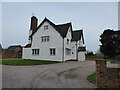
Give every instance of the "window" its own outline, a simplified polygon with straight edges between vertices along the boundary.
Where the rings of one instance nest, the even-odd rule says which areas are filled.
[[[44,28],[44,30],[47,30],[48,29],[48,25],[45,25]]]
[[[51,48],[50,51],[50,55],[55,55],[56,53],[56,49],[55,48]]]
[[[71,55],[71,49],[66,48],[66,55]]]
[[[67,44],[69,44],[69,39],[67,39]]]
[[[32,55],[39,55],[39,49],[32,49]]]
[[[48,36],[42,36],[41,39],[42,42],[48,42],[50,39],[50,37]]]

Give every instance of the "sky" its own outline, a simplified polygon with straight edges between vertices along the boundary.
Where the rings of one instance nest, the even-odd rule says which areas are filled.
[[[78,30],[83,29],[85,44],[87,48],[87,50],[95,52],[99,49],[100,42],[99,41],[100,38],[99,37],[105,29],[111,29],[118,30],[118,3],[116,2],[2,2],[2,47],[5,48],[6,48],[11,45],[20,45],[25,46],[28,42],[28,38],[30,26],[30,19],[32,16],[32,12],[38,19],[39,25],[45,17],[46,17],[54,23],[57,24],[61,24],[69,22],[73,23],[72,24],[73,30]]]

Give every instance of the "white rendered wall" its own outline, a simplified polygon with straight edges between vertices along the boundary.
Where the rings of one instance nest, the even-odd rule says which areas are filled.
[[[77,43],[76,42],[76,41],[73,41],[71,43],[71,50],[73,51],[70,51],[74,53],[72,54],[71,55],[71,59],[75,60],[76,58],[77,60],[77,55],[75,54],[77,54],[76,50],[77,52],[76,48],[76,44],[77,44],[77,48],[78,50],[78,46],[79,47],[83,46],[82,41],[83,40],[78,40],[80,41],[77,41]],[[85,56],[85,53],[81,52],[80,54],[78,51],[78,59],[79,61],[81,57],[81,60],[84,60]]]
[[[42,60],[57,61],[62,61],[62,55],[63,51],[61,50],[63,50],[62,43],[63,43],[61,35],[47,22],[45,22],[38,30],[33,36],[33,40],[31,48],[31,50],[28,50],[26,48],[23,49],[27,50],[27,51],[25,51],[22,53],[26,55],[23,55],[23,58],[26,59],[31,59]],[[50,36],[50,41],[48,42],[41,42],[41,36]],[[40,51],[39,55],[32,55],[32,53],[29,53],[32,52],[32,49],[40,49]],[[50,55],[50,48],[56,48],[56,55]],[[44,25],[49,25],[48,28],[48,30],[44,30]],[[26,52],[28,51],[29,51],[30,52]]]
[[[71,43],[71,59],[75,60],[76,58],[76,43],[77,42],[73,41]],[[72,53],[73,51],[73,55]]]
[[[85,61],[85,52],[83,50],[82,52],[78,52],[78,61]]]
[[[28,59],[32,58],[31,54],[32,54],[31,48],[23,48],[23,50],[21,51],[23,51],[22,55],[22,59]]]
[[[71,53],[70,55],[66,55],[66,48],[71,49],[71,38],[72,40],[71,31],[71,27],[69,27],[66,37],[64,39],[64,60],[67,61],[65,60],[70,60],[71,58]],[[68,45],[67,43],[67,39],[69,39],[70,43]]]
[[[38,30],[33,36],[32,44],[31,48],[23,48],[23,54],[22,58],[25,59],[41,60],[56,61],[62,61],[63,51],[63,40],[60,34],[47,22],[45,22]],[[64,61],[72,59],[75,60],[76,58],[76,41],[71,42],[71,31],[70,28],[71,30],[70,26],[69,29],[65,38],[64,39]],[[78,60],[80,61],[84,61],[85,59],[85,52],[79,52],[78,55]],[[50,41],[48,42],[41,42],[41,36],[50,36]],[[32,55],[32,49],[40,49],[39,55]],[[56,55],[51,56],[50,53],[50,48],[56,48]],[[66,55],[66,48],[71,49],[71,55]],[[48,30],[44,30],[44,25],[49,25],[48,28]],[[80,41],[82,40],[78,41],[77,42],[77,46],[78,44],[77,48],[79,45],[79,41],[80,43],[80,46],[82,46],[82,41],[81,43]],[[69,46],[67,43],[67,39],[69,39],[70,41]],[[73,55],[72,53],[73,51]]]

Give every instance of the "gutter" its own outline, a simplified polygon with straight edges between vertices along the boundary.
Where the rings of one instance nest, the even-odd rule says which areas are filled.
[[[63,50],[62,57],[62,62],[64,62],[64,37],[62,37],[63,41],[63,48],[62,46]]]
[[[78,60],[78,52],[77,41],[76,42],[76,60]]]

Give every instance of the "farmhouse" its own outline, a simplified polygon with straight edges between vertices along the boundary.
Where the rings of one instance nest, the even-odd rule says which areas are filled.
[[[37,17],[33,16],[31,18],[31,24],[29,32],[29,42],[23,49],[22,59],[30,59],[39,60],[56,61],[62,61],[73,60],[84,61],[85,59],[85,53],[86,49],[84,45],[84,39],[83,30],[73,30],[72,28],[72,24],[70,23],[61,24],[57,25],[55,24],[45,17],[43,21],[38,26],[38,21]]]
[[[6,49],[3,49],[2,55],[4,59],[5,56],[6,57],[17,58],[21,58],[22,56],[22,46],[20,45],[12,45],[14,46],[10,46]]]

